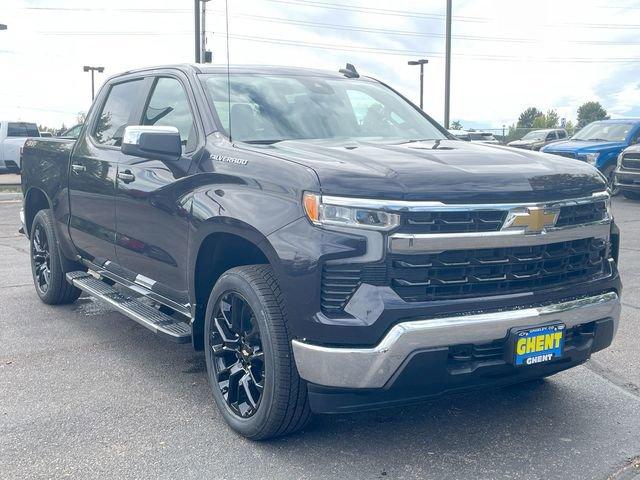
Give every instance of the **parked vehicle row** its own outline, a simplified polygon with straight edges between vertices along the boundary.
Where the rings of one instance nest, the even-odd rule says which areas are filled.
[[[640,139],[640,119],[613,119],[593,122],[587,125],[567,140],[552,143],[542,148],[541,152],[557,155],[573,159],[581,160],[596,167],[606,178],[610,189],[616,194],[619,188],[615,181],[616,174],[617,160],[622,151],[631,145],[637,144]]]
[[[353,67],[336,72],[275,67],[232,67],[182,65],[131,71],[109,79],[99,92],[77,139],[28,139],[23,155],[23,229],[28,237],[35,291],[48,304],[73,303],[84,290],[162,337],[203,350],[214,400],[227,424],[248,438],[261,439],[287,434],[304,426],[312,413],[338,413],[410,403],[448,392],[520,382],[548,376],[584,363],[593,353],[609,346],[619,324],[621,284],[617,269],[619,239],[604,178],[591,165],[526,150],[459,141],[416,106],[378,80],[359,76]]]

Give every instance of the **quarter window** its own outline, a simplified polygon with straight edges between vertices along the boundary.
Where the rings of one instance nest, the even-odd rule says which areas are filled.
[[[104,145],[113,146],[121,146],[122,140],[125,127],[130,124],[129,120],[133,109],[139,99],[140,90],[143,83],[140,79],[112,85],[99,117],[95,125],[93,135],[97,142]]]
[[[173,126],[177,128],[180,134],[183,150],[190,151],[195,147],[195,135],[193,118],[186,93],[180,82],[174,78],[162,77],[157,80],[143,118],[143,125],[169,126]]]

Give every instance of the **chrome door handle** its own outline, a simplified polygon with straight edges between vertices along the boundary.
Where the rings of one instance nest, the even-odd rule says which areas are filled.
[[[127,183],[131,182],[135,180],[135,176],[129,171],[125,171],[123,172],[118,172],[117,177],[124,182]]]
[[[72,171],[75,173],[85,172],[87,167],[81,164],[72,164],[71,167]]]

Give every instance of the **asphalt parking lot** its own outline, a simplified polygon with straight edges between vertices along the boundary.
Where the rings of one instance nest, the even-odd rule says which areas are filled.
[[[50,307],[39,302],[32,285],[26,239],[17,233],[20,202],[18,194],[0,192],[0,479],[44,478],[334,478],[363,479],[386,478],[482,479],[507,478],[620,479],[640,478],[640,216],[640,203],[616,197],[613,208],[622,231],[621,270],[625,286],[623,315],[615,343],[585,365],[538,383],[439,399],[417,406],[353,415],[319,417],[300,434],[266,443],[252,443],[229,430],[214,407],[207,384],[203,354],[193,352],[190,346],[166,343],[129,319],[85,297],[72,306]]]

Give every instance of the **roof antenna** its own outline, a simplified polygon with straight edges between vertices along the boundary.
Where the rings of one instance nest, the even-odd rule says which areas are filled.
[[[360,76],[353,64],[349,63],[346,63],[346,67],[344,68],[339,70],[339,73],[342,73],[345,77],[350,78],[359,78]]]
[[[229,21],[228,0],[225,0],[225,10],[226,32],[226,44],[227,66],[227,74],[228,106],[229,136],[229,140],[232,144],[231,121],[231,103],[230,94],[231,90],[230,83],[230,64],[229,41]]]

